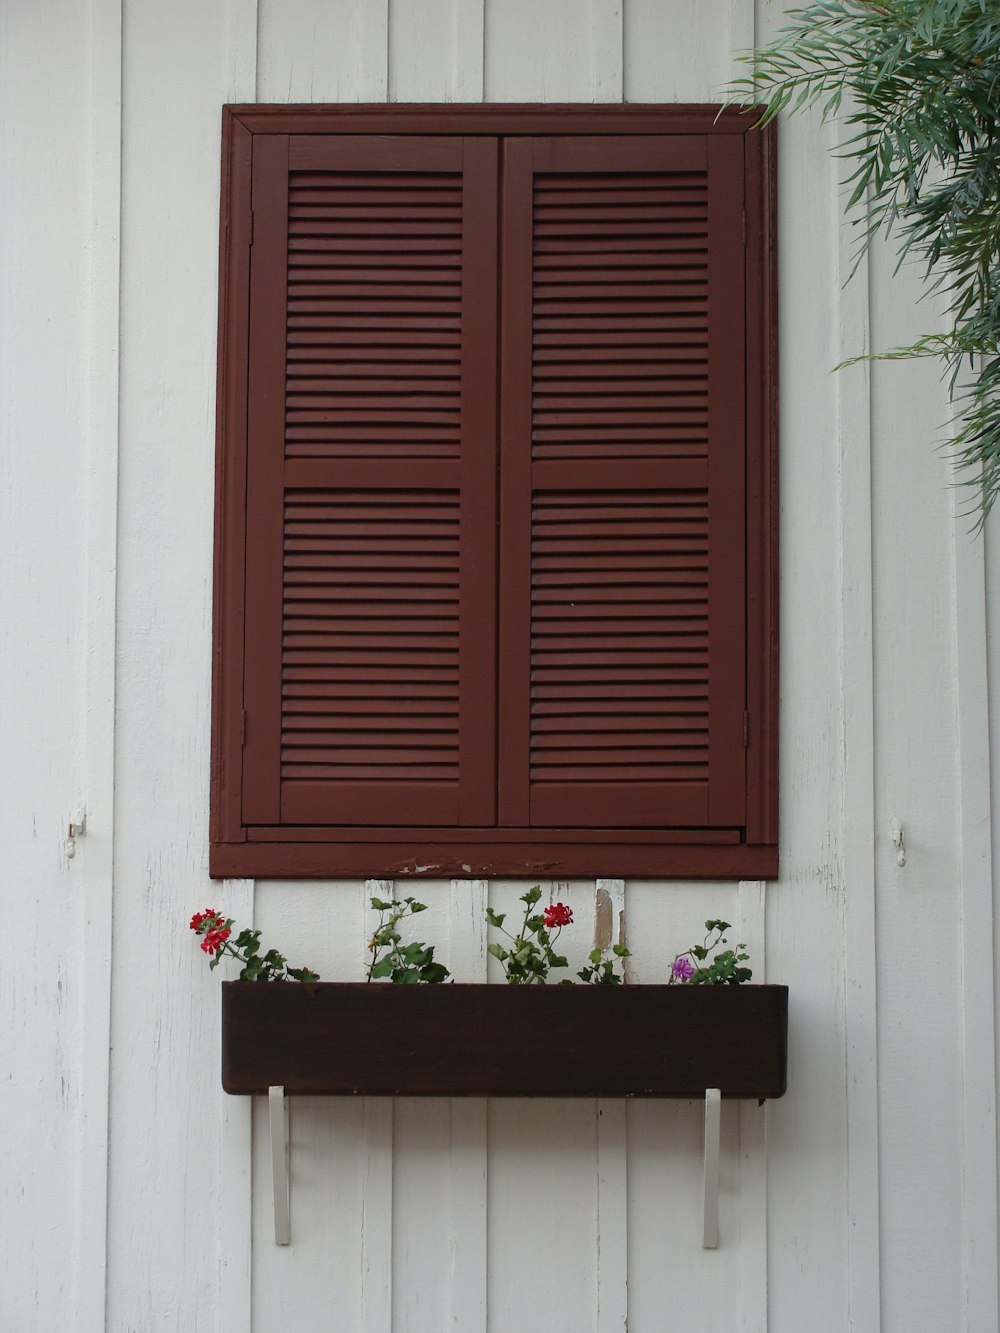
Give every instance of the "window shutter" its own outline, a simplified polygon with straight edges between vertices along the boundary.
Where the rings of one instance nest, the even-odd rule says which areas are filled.
[[[224,114],[219,376],[211,871],[214,876],[447,876],[768,878],[777,872],[777,558],[774,131],[737,112],[704,107],[361,106],[231,107]]]
[[[745,822],[745,306],[742,138],[733,135],[519,138],[505,143],[503,198],[500,783],[500,825],[628,828],[737,826]]]
[[[250,274],[245,685],[246,733],[243,755],[243,823],[250,825],[491,825],[495,818],[495,722],[480,700],[495,692],[496,261],[497,149],[495,140],[451,137],[266,134],[254,139],[252,170],[253,233]]]

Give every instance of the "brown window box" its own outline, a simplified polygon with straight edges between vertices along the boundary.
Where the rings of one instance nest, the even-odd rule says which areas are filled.
[[[786,1091],[787,986],[776,985],[726,987],[635,985],[616,987],[447,984],[413,987],[363,983],[259,984],[223,983],[222,1082],[230,1094],[263,1094],[276,1085],[289,1094],[330,1095],[631,1097],[695,1098],[712,1088],[729,1098],[776,1098]]]

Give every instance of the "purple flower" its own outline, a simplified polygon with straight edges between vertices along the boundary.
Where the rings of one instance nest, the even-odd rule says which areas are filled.
[[[687,956],[680,956],[674,960],[671,970],[672,979],[679,982],[688,982],[693,975],[695,970],[690,960]]]

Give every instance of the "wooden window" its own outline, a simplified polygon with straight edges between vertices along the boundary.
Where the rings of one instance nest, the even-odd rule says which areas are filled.
[[[745,116],[702,108],[227,107],[224,122],[211,873],[218,876],[583,875],[758,877],[776,874],[776,575],[773,137]]]

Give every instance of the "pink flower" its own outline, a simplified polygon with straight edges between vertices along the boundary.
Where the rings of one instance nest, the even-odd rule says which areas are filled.
[[[227,928],[211,928],[206,931],[204,939],[200,947],[206,953],[215,954],[221,952],[226,940],[230,937],[231,931]]]
[[[190,929],[198,931],[206,921],[217,917],[218,915],[215,909],[210,909],[206,908],[203,912],[195,914],[192,918],[190,924]]]
[[[571,909],[560,902],[546,907],[543,912],[544,925],[549,928],[563,927],[573,922],[573,913]]]
[[[687,982],[694,974],[695,970],[690,960],[687,956],[682,956],[675,959],[672,965],[671,971],[673,980],[680,982]]]

